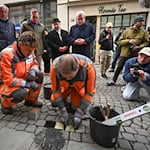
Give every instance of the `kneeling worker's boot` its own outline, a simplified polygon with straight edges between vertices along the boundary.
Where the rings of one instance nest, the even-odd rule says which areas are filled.
[[[12,107],[7,104],[9,103],[5,100],[7,99],[4,99],[1,95],[0,97],[1,109],[2,113],[7,115],[8,114],[12,114],[14,112]],[[5,105],[7,106],[4,106]]]
[[[24,105],[29,106],[42,108],[41,107],[44,105],[40,102],[33,102],[25,100],[25,101]]]
[[[14,110],[13,112],[13,108],[9,107],[11,108],[5,108],[2,106],[1,110],[3,114],[9,115],[7,114],[13,114]]]

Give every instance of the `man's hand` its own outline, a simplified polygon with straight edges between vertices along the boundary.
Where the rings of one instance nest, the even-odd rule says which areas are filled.
[[[37,90],[38,88],[38,84],[34,81],[31,82],[27,81],[25,86],[26,88],[30,88],[34,90]]]
[[[129,43],[135,44],[136,42],[136,40],[135,39],[131,39],[130,38]]]
[[[143,81],[147,80],[146,79],[145,72],[142,70],[138,70],[139,74],[139,78]]]
[[[68,124],[69,116],[67,111],[65,107],[64,107],[60,109],[59,113],[59,117],[61,121],[64,125],[67,125]]]
[[[138,70],[138,76],[136,76],[134,72],[135,72],[135,69],[134,68],[130,68],[130,73],[131,73],[133,77],[137,77],[143,81],[146,80],[145,72],[142,70]]]
[[[77,45],[82,45],[86,44],[86,41],[84,39],[80,38],[79,38],[75,40],[74,44]]]
[[[141,49],[140,46],[135,46],[133,49],[133,51],[137,52]]]
[[[27,76],[27,80],[30,81],[34,81],[36,78],[36,70],[32,69],[32,70],[28,72]]]

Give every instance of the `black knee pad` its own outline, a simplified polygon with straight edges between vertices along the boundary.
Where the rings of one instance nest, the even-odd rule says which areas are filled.
[[[10,94],[10,97],[14,97],[13,98],[12,102],[18,103],[24,100],[26,95],[28,94],[27,90],[23,88],[21,88],[17,90]]]
[[[42,72],[40,70],[37,75],[36,83],[37,82],[38,83],[42,83],[43,81],[43,76],[44,76]]]

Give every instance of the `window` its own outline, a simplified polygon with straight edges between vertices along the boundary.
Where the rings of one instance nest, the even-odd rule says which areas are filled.
[[[28,3],[23,5],[17,6],[10,6],[10,12],[9,17],[10,19],[15,25],[22,22],[25,19],[29,19],[30,17],[30,10],[31,8],[35,8],[39,10],[40,12],[40,17],[41,15],[40,19],[48,30],[51,29],[51,21],[54,17],[55,19],[57,15],[57,5],[56,0],[50,0],[52,1],[47,0],[43,0],[45,1],[42,3],[38,2],[32,3]],[[43,10],[41,9],[42,7],[40,6],[43,6]]]
[[[126,14],[116,15],[102,16],[101,19],[101,31],[105,28],[105,24],[108,22],[112,22],[113,24],[112,33],[113,31],[114,38],[115,40],[115,38],[119,32],[119,30],[121,26],[125,26],[127,28],[131,26],[132,26],[134,18],[139,15],[142,15],[145,19],[144,29],[145,27],[146,29],[146,25],[147,15],[149,14],[145,13],[136,13],[132,14]]]

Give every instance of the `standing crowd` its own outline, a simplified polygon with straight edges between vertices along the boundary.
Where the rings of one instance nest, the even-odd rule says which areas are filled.
[[[94,65],[91,59],[91,45],[95,38],[95,31],[93,25],[87,22],[85,13],[82,11],[77,12],[76,17],[76,24],[71,27],[69,32],[61,28],[61,21],[57,18],[52,19],[52,30],[48,31],[42,23],[40,23],[40,15],[38,10],[33,7],[30,11],[30,19],[22,22],[21,27],[21,35],[16,39],[14,24],[8,20],[9,8],[5,5],[0,5],[0,100],[2,113],[7,114],[12,114],[14,110],[13,107],[18,103],[24,101],[24,105],[35,107],[42,107],[42,103],[37,100],[42,86],[44,75],[49,75],[51,82],[51,93],[52,91],[51,101],[53,105],[58,107],[58,116],[61,122],[65,125],[67,125],[69,121],[69,114],[70,110],[73,114],[73,124],[75,129],[79,129],[82,119],[82,117],[93,100],[94,93],[96,92],[95,86],[96,76]],[[112,22],[107,22],[104,30],[100,34],[98,42],[100,45],[100,55],[101,77],[108,80],[107,71],[110,66],[113,52],[115,53],[110,72],[114,72],[113,79],[106,84],[109,86],[116,85],[116,82],[119,75],[123,68],[125,68],[123,77],[127,84],[123,92],[123,98],[129,100],[138,99],[140,88],[144,86],[150,98],[150,26],[146,32],[142,27],[145,19],[141,16],[135,17],[133,26],[127,29],[125,27],[121,27],[118,35],[115,40],[116,45],[116,51],[114,52],[114,43],[112,30],[113,26]],[[41,70],[41,58],[44,62],[44,74]],[[51,58],[52,60],[52,66],[51,63]],[[117,63],[118,58],[119,62]]]

